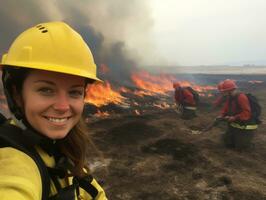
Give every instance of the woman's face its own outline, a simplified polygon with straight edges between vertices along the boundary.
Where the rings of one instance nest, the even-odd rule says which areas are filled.
[[[60,139],[65,137],[73,127],[77,124],[81,117],[84,105],[85,78],[60,73],[37,70],[32,70],[25,80],[23,85],[21,97],[18,94],[17,102],[19,106],[21,106],[27,119],[31,126],[42,134],[52,139]]]

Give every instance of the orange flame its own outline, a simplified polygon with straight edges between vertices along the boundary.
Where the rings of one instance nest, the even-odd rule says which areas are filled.
[[[119,92],[113,90],[111,87],[110,83],[107,81],[104,83],[98,83],[90,85],[86,88],[86,91],[85,102],[92,104],[98,107],[109,104],[110,103],[119,104],[123,103],[123,102],[126,98],[122,96]]]
[[[167,95],[166,93],[173,90],[173,82],[176,81],[174,77],[169,75],[157,75],[159,76],[152,75],[145,71],[140,71],[142,72],[137,72],[133,74],[132,74],[131,78],[132,80],[138,88],[143,89],[139,91],[134,91],[134,94],[140,96],[148,95],[151,96],[156,94],[162,94]],[[186,87],[190,86],[191,87],[195,90],[201,93],[204,93],[210,90],[216,90],[216,86],[200,86],[188,81],[179,81],[179,82],[182,87]],[[205,96],[205,93],[200,95]]]
[[[126,98],[120,93],[131,93],[138,96],[142,97],[146,95],[149,96],[153,96],[157,94],[169,95],[168,91],[173,91],[173,83],[176,79],[172,76],[168,75],[152,75],[145,71],[139,71],[131,75],[132,80],[139,89],[135,90],[129,89],[125,87],[121,87],[115,90],[111,88],[111,84],[107,81],[104,83],[98,83],[90,85],[86,88],[85,102],[92,104],[99,107],[110,104],[110,103],[119,104],[122,106],[128,107],[131,106],[126,103]],[[179,81],[181,86],[185,87],[189,86],[193,88],[194,90],[198,91],[201,96],[212,96],[206,91],[212,90],[216,90],[216,87],[212,86],[200,86],[188,81]],[[101,65],[102,72],[108,72],[109,68],[105,65]],[[167,108],[167,105],[154,105],[161,108]]]
[[[165,102],[163,102],[159,104],[154,103],[153,105],[156,107],[163,109],[171,108],[170,107],[170,105]]]
[[[131,77],[132,80],[138,88],[145,90],[148,93],[142,93],[141,91],[140,95],[150,95],[155,93],[164,94],[169,91],[172,90],[172,81],[175,79],[171,76],[163,75],[156,76],[152,75],[145,71],[140,71],[142,72],[137,72],[132,74]]]
[[[263,83],[263,81],[253,80],[247,82],[250,82],[248,83],[254,84],[258,84]]]
[[[110,115],[108,112],[103,112],[99,110],[96,111],[98,112],[94,114],[94,116],[104,118],[102,117],[106,117]]]

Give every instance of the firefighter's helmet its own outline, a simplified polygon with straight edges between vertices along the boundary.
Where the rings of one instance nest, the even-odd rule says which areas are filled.
[[[42,23],[28,29],[19,35],[12,44],[8,51],[8,53],[3,55],[1,63],[2,66],[19,67],[37,69],[57,72],[81,76],[93,80],[99,80],[96,75],[96,66],[90,49],[80,35],[68,25],[63,22],[50,22],[46,23]]]
[[[180,83],[178,82],[174,82],[173,84],[173,88],[176,88],[174,89],[181,87]]]
[[[236,89],[237,87],[237,85],[236,85],[234,80],[227,79],[223,81],[220,91],[223,92],[231,91]]]

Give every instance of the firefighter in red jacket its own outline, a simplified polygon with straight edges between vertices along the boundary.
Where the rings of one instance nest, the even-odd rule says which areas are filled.
[[[175,90],[175,99],[178,111],[181,113],[181,118],[187,120],[196,117],[196,102],[192,93],[188,88],[184,87],[181,86],[179,82],[175,82],[174,84],[173,82],[173,87]]]
[[[226,79],[222,83],[219,89],[223,96],[226,96],[226,100],[220,114],[218,118],[226,120],[228,123],[228,128],[226,132],[223,137],[224,141],[226,147],[241,150],[250,148],[252,146],[251,142],[254,135],[254,130],[257,129],[258,125],[251,121],[251,109],[248,97],[243,93],[236,92],[237,86],[233,80]]]

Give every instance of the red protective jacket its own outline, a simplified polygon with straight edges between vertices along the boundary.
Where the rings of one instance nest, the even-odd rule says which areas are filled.
[[[247,97],[244,93],[240,93],[238,96],[231,98],[231,106],[229,105],[230,103],[230,97],[228,98],[227,99],[223,108],[222,109],[221,114],[223,117],[227,115],[233,116],[235,118],[234,121],[238,120],[239,121],[246,121],[250,119],[251,117],[251,110],[249,101]],[[236,102],[237,100],[238,102],[238,103]]]
[[[177,104],[180,104],[186,106],[196,106],[196,101],[195,103],[194,97],[190,90],[186,88],[177,88],[175,91],[175,100]]]
[[[218,96],[220,97],[216,97],[218,98],[213,101],[213,106],[216,107],[220,107],[224,102],[225,104],[226,97],[224,96]]]

